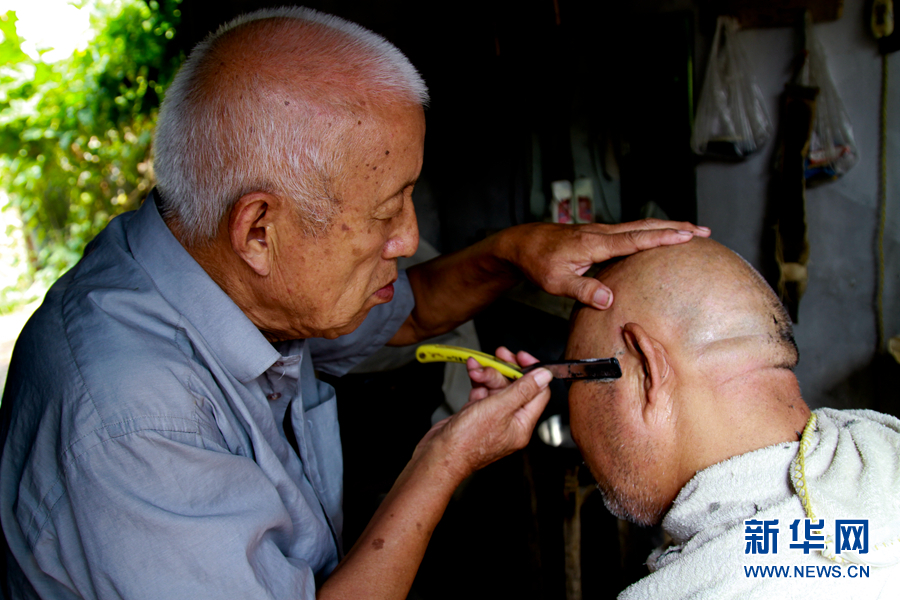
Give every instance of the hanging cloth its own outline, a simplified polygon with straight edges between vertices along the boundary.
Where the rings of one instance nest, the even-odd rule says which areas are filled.
[[[787,84],[783,97],[781,124],[772,189],[773,206],[775,213],[775,256],[779,269],[778,294],[794,322],[798,322],[799,302],[806,288],[808,277],[807,264],[809,253],[805,205],[806,186],[805,169],[808,155],[818,89],[795,84]]]

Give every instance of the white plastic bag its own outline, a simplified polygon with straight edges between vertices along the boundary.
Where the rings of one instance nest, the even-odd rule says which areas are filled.
[[[691,143],[693,151],[698,154],[734,158],[744,157],[761,148],[772,135],[772,127],[761,91],[751,73],[749,62],[738,39],[739,25],[735,17],[719,16],[717,22],[716,30],[697,109]]]
[[[858,162],[859,156],[848,115],[839,96],[828,68],[824,49],[815,34],[810,16],[807,11],[805,26],[805,61],[797,79],[798,84],[819,89],[815,103],[815,112],[809,150],[806,162],[805,177],[810,183],[833,180],[850,170]]]

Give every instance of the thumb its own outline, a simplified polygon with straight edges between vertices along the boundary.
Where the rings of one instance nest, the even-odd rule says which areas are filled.
[[[548,387],[553,375],[547,369],[539,368],[527,374],[510,386],[506,406],[512,413],[514,418],[519,421],[530,430],[535,424],[550,396]]]
[[[545,368],[538,368],[521,377],[514,385],[521,390],[521,395],[524,396],[524,401],[520,405],[526,403],[532,399],[543,390],[547,388],[552,378],[551,372]]]
[[[612,305],[613,297],[612,291],[606,286],[598,280],[591,277],[572,275],[563,285],[564,289],[562,294],[574,298],[583,304],[603,311]]]

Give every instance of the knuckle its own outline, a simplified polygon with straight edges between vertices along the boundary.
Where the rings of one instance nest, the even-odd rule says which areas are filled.
[[[643,236],[641,231],[630,230],[623,233],[623,240],[628,244],[636,248],[638,245],[640,240]]]

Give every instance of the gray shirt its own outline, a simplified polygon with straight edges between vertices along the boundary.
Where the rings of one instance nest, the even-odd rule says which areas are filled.
[[[391,339],[415,303],[404,272],[399,277],[392,302],[375,307],[359,329],[336,340],[308,339],[273,346],[181,246],[162,221],[152,195],[138,211],[118,217],[88,247],[80,263],[56,283],[17,341],[2,407],[0,482],[0,517],[9,548],[9,578],[13,598],[314,598],[317,583],[335,567],[341,554],[342,457],[333,387],[315,379],[314,369],[340,375]]]

